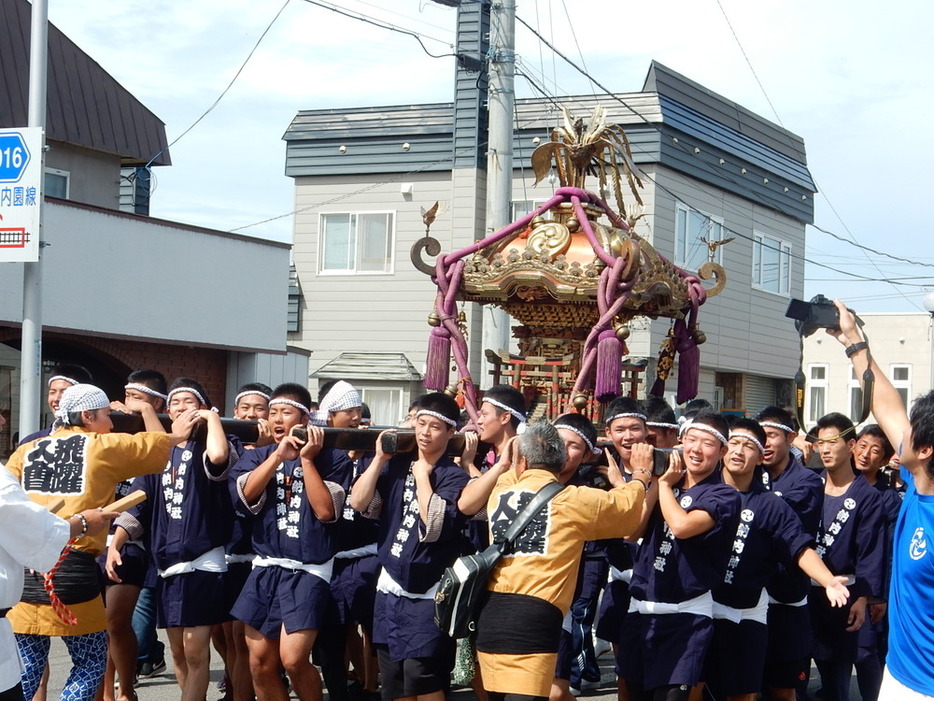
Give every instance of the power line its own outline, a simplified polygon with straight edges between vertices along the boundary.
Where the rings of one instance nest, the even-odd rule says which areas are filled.
[[[456,56],[456,53],[437,54],[432,54],[423,43],[422,39],[426,39],[444,44],[453,50],[455,46],[449,42],[394,25],[373,19],[360,14],[356,14],[332,4],[318,0],[303,0],[306,2],[358,21],[391,31],[400,33],[415,38],[425,53],[432,58],[441,58],[445,57]]]
[[[234,75],[228,84],[211,105],[186,129],[169,144],[154,155],[143,168],[149,168],[156,159],[188,133],[208,115],[219,103],[235,83],[261,43],[290,2],[290,0],[285,0],[285,2],[272,19],[261,34],[247,56]]]
[[[634,115],[661,134],[661,128],[657,125],[652,123],[643,115],[598,81],[559,50],[526,22],[521,17],[517,16],[516,19],[539,39],[543,43],[558,56],[594,84],[599,87],[610,97],[628,109]],[[871,278],[842,270],[804,257],[793,254],[789,254],[791,256],[820,267],[865,281],[871,281],[886,282],[893,285],[902,284],[898,281],[887,278]],[[663,186],[659,185],[657,181],[653,178],[640,167],[641,174],[652,182],[658,187],[669,194],[678,199],[676,195]],[[727,231],[748,240],[752,237],[737,231],[728,229],[724,227]],[[854,240],[849,240],[841,238],[841,240],[858,248],[863,247]],[[704,213],[690,205],[687,205],[702,215]],[[917,306],[917,303],[905,297],[906,300]],[[770,206],[768,203],[760,201],[764,206]],[[833,204],[827,200],[833,210]],[[905,285],[911,285],[911,283],[905,283]],[[709,168],[710,164],[705,164]],[[771,100],[769,102],[771,107]]]

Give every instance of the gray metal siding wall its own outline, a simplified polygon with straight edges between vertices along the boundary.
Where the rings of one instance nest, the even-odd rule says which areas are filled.
[[[402,134],[388,138],[363,140],[363,139],[299,141],[288,142],[286,157],[286,176],[302,176],[357,175],[363,173],[400,173],[436,171],[450,171],[452,166],[450,136],[430,137],[414,137]],[[346,150],[341,154],[340,146],[345,146]],[[406,143],[410,144],[408,150],[403,149]]]
[[[486,135],[488,130],[487,89],[487,55],[489,47],[490,7],[488,3],[466,3],[459,6],[457,12],[457,22],[458,36],[457,53],[479,60],[483,67],[481,73],[466,70],[458,65],[455,72],[455,95],[452,145],[454,168],[486,168]]]
[[[813,193],[759,166],[738,160],[736,155],[715,148],[697,138],[666,127],[660,137],[661,164],[701,181],[754,202],[768,207],[804,223],[813,223]],[[700,149],[699,153],[694,153],[695,147]],[[720,159],[725,161],[724,165],[719,164]],[[748,172],[742,173],[743,167]]]

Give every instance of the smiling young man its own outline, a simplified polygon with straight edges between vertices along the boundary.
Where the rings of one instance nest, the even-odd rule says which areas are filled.
[[[740,498],[735,489],[722,483],[718,469],[727,449],[727,424],[719,414],[702,410],[685,427],[682,433],[683,455],[672,454],[667,471],[656,480],[659,488],[649,490],[641,528],[634,537],[644,534],[634,565],[630,589],[632,596],[630,611],[637,614],[628,618],[617,658],[621,678],[625,680],[629,698],[638,699],[649,693],[651,698],[672,701],[687,700],[691,688],[701,680],[704,660],[713,634],[713,588],[722,582],[739,520]],[[630,447],[634,474],[652,469],[653,446],[643,442]]]
[[[323,431],[317,426],[307,426],[307,440],[291,434],[294,427],[305,427],[308,420],[310,397],[306,388],[290,382],[276,387],[269,403],[269,418],[274,444],[246,452],[231,472],[230,488],[238,515],[252,519],[253,568],[230,614],[244,622],[254,685],[258,699],[285,701],[289,694],[280,676],[280,665],[284,667],[300,701],[320,701],[322,696],[321,678],[309,659],[318,631],[324,623],[330,596],[329,586],[336,547],[336,531],[333,525],[342,508],[351,466],[345,452],[323,447]]]
[[[378,438],[376,456],[351,488],[351,505],[366,516],[380,519],[378,558],[382,568],[377,584],[373,638],[377,648],[384,699],[417,699],[421,701],[443,701],[454,661],[455,642],[434,625],[434,595],[444,570],[460,553],[459,534],[466,518],[457,510],[457,501],[469,478],[447,453],[447,444],[457,429],[460,410],[453,398],[443,393],[430,393],[419,399],[415,417],[416,453],[392,455],[384,453]]]
[[[845,701],[848,697],[850,678],[857,651],[858,631],[866,620],[868,598],[882,596],[885,555],[882,501],[878,491],[862,479],[858,479],[852,464],[852,453],[856,443],[854,427],[850,419],[840,413],[830,413],[817,421],[817,438],[815,446],[824,467],[824,500],[816,550],[833,574],[856,577],[850,588],[850,605],[841,609],[830,608],[825,597],[810,595],[809,604],[815,641],[813,656],[818,668],[827,701]]]
[[[767,490],[757,478],[756,468],[763,456],[766,436],[762,427],[752,419],[738,419],[731,425],[726,455],[723,462],[722,480],[739,492],[741,500],[740,521],[736,531],[732,551],[722,580],[713,591],[714,636],[707,662],[706,680],[715,697],[736,701],[754,701],[759,690],[766,657],[768,597],[766,587],[780,563],[797,565],[824,587],[828,598],[834,606],[844,606],[848,593],[844,585],[845,578],[832,575],[813,548],[813,537],[802,530],[799,518],[781,498]]]

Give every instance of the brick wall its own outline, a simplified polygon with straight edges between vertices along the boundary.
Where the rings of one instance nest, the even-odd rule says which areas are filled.
[[[223,410],[226,392],[227,351],[158,343],[142,342],[47,332],[43,336],[43,359],[53,359],[59,362],[75,362],[89,366],[95,381],[113,398],[119,398],[127,373],[144,368],[157,370],[165,375],[169,384],[175,378],[181,376],[191,377],[203,385],[213,403]],[[20,332],[18,328],[0,327],[0,343],[10,342],[19,347]]]

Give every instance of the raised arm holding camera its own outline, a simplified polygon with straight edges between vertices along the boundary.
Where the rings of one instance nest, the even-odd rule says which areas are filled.
[[[883,701],[934,697],[934,677],[930,670],[930,660],[934,658],[934,618],[930,613],[934,608],[934,556],[929,545],[934,524],[934,391],[916,399],[909,418],[900,395],[869,354],[852,312],[841,301],[835,301],[839,316],[839,328],[827,330],[844,346],[858,377],[869,367],[877,377],[872,397],[872,412],[892,444],[898,447],[902,478],[906,484],[906,492],[894,532],[891,579],[888,604],[890,627],[888,657],[879,699]]]

